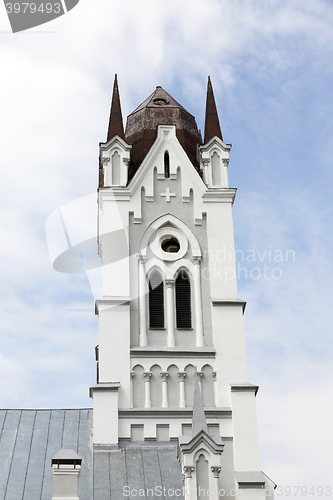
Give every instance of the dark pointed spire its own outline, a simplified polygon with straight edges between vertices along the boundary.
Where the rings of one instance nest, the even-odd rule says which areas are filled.
[[[212,137],[216,136],[222,140],[223,140],[219,121],[217,109],[214,96],[213,90],[210,78],[208,75],[207,93],[206,104],[205,124],[204,139],[204,143],[207,143]]]
[[[113,136],[117,135],[123,139],[125,139],[121,109],[119,91],[118,87],[117,74],[115,74],[113,89],[109,125],[107,139],[108,142]]]
[[[199,387],[198,378],[198,374],[196,374],[194,394],[193,408],[192,431],[192,437],[195,437],[200,431],[204,431],[208,434],[207,422],[206,421],[203,404],[201,392]]]

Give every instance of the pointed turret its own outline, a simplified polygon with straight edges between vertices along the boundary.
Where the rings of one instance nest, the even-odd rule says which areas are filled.
[[[204,137],[204,143],[206,144],[212,137],[216,136],[222,140],[223,140],[218,115],[216,104],[215,100],[211,81],[208,75],[207,93],[206,104],[205,124]]]
[[[111,107],[109,125],[107,139],[108,142],[113,136],[117,135],[123,139],[125,139],[121,109],[119,91],[118,87],[117,74],[115,74]]]

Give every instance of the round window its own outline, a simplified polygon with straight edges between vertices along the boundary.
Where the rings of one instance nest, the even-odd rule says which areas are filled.
[[[177,253],[180,249],[180,244],[178,240],[176,238],[172,237],[163,241],[161,245],[162,250],[167,253]]]

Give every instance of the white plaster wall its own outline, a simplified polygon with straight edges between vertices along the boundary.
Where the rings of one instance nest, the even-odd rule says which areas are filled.
[[[115,445],[118,443],[118,395],[116,391],[106,391],[98,390],[94,392],[94,407],[93,430],[93,440],[94,444]]]
[[[230,298],[237,298],[237,284],[235,268],[234,237],[231,207],[231,203],[206,203],[207,217],[207,238],[209,262],[209,276],[206,277],[210,280],[211,297],[215,299]]]
[[[219,404],[222,406],[230,406],[230,382],[247,382],[246,358],[242,306],[240,305],[218,305],[212,307],[213,328],[214,344],[216,351],[217,381],[219,394]]]
[[[236,471],[261,471],[257,423],[255,400],[254,392],[243,392],[231,391],[234,438],[234,459]]]
[[[101,308],[99,315],[99,383],[114,382],[120,382],[119,395],[119,403],[120,407],[129,407],[130,403],[130,369],[129,346],[130,339],[129,304],[123,304],[118,306],[112,305]]]

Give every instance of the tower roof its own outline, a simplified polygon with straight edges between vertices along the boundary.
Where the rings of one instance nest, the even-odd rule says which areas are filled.
[[[129,175],[130,179],[134,174],[147,154],[156,139],[157,133],[157,125],[161,124],[168,125],[175,125],[177,138],[195,167],[196,161],[196,146],[202,142],[200,134],[194,117],[160,86],[157,86],[154,92],[128,116],[125,134],[125,141],[132,146],[132,163],[130,167]]]
[[[207,143],[212,137],[216,136],[222,140],[223,140],[219,120],[216,104],[215,100],[211,81],[208,75],[207,91],[206,106],[205,122],[204,139],[204,143]]]
[[[113,136],[117,135],[123,139],[125,138],[123,124],[121,108],[119,91],[118,87],[117,74],[115,74],[111,107],[107,140],[108,142]]]

